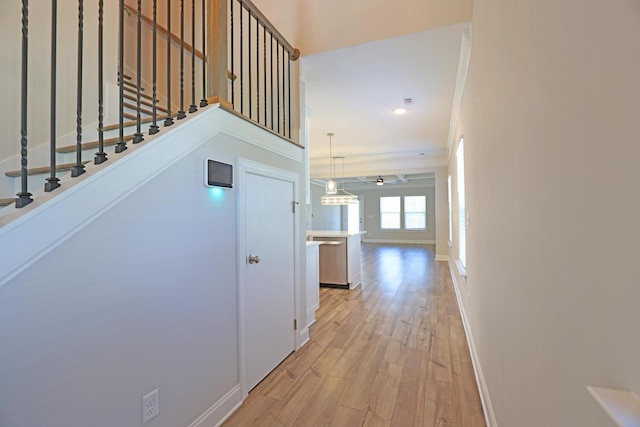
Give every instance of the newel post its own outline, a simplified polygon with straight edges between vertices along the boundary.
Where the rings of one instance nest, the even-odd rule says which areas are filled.
[[[211,0],[209,4],[208,35],[207,57],[208,67],[207,71],[209,84],[208,89],[209,103],[220,103],[230,106],[228,90],[228,42],[227,38],[228,30],[228,20],[229,0]]]

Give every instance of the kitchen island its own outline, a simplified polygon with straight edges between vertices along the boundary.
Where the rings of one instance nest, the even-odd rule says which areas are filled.
[[[367,233],[359,231],[355,232],[342,231],[310,230],[306,232],[308,240],[323,242],[320,248],[319,260],[320,286],[333,287],[348,289],[353,289],[361,284],[361,235]]]

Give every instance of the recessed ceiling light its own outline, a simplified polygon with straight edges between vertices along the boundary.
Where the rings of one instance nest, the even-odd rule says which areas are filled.
[[[396,108],[395,110],[394,108],[394,113],[399,115],[404,114],[405,114],[407,110],[404,108]]]

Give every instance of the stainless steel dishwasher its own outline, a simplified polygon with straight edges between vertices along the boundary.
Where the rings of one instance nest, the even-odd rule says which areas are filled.
[[[314,236],[312,240],[323,242],[319,248],[319,280],[321,286],[332,287],[349,288],[348,277],[347,248],[347,239],[336,237],[318,237]]]

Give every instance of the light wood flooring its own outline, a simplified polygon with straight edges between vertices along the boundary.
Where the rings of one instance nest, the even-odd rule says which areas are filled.
[[[447,264],[434,261],[433,246],[362,244],[364,289],[346,290],[320,288],[321,303],[316,315],[317,320],[310,330],[310,342],[292,354],[252,390],[242,406],[224,423],[223,427],[242,426],[438,426],[481,427],[485,424],[471,361]]]

